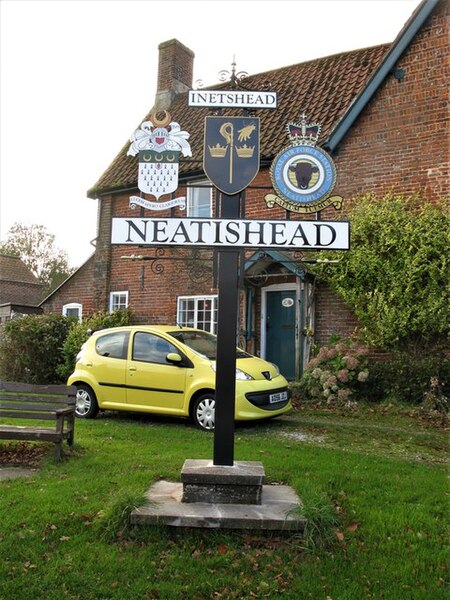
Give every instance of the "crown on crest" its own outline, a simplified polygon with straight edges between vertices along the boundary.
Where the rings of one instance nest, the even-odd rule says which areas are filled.
[[[241,158],[251,158],[253,155],[255,148],[255,146],[250,147],[245,144],[244,145],[239,147],[238,146],[234,147],[236,148],[237,155]]]
[[[305,113],[302,113],[300,123],[288,123],[287,128],[289,138],[293,145],[304,145],[315,146],[319,138],[321,130],[321,125],[318,123],[307,123],[307,118]]]
[[[211,156],[215,158],[222,158],[226,156],[228,146],[222,146],[218,143],[214,146],[208,146],[210,153]]]

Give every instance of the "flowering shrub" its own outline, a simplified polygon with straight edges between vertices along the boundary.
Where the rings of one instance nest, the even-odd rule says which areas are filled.
[[[351,396],[361,388],[363,383],[367,381],[369,374],[367,366],[367,348],[362,347],[351,340],[347,340],[321,347],[317,355],[310,360],[306,367],[302,381],[302,388],[309,396],[315,399],[326,400],[327,404],[337,403],[344,404],[351,402]]]

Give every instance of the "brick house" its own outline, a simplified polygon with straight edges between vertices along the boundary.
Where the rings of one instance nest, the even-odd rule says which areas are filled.
[[[18,256],[13,256],[4,254],[0,254],[0,325],[13,317],[28,314],[39,314],[43,311],[39,306],[42,296],[43,286]]]
[[[280,219],[301,219],[305,217],[277,207],[268,209],[263,198],[272,188],[268,169],[275,155],[287,145],[286,124],[298,121],[303,112],[323,126],[318,144],[332,156],[337,170],[336,194],[348,199],[370,191],[380,196],[392,190],[407,194],[418,192],[433,202],[448,195],[449,167],[448,144],[448,35],[449,3],[445,0],[424,0],[416,9],[393,43],[329,56],[247,77],[244,86],[257,91],[268,81],[278,95],[278,108],[273,111],[257,111],[261,124],[260,171],[245,193],[245,218]],[[82,317],[94,311],[130,307],[136,322],[190,324],[213,331],[216,322],[217,292],[213,253],[204,250],[193,253],[186,248],[130,247],[111,244],[111,218],[155,216],[148,208],[130,208],[130,196],[137,193],[137,158],[128,156],[129,141],[87,194],[98,201],[99,213],[95,254],[42,304],[44,311],[62,312],[71,307]],[[299,253],[270,250],[245,253],[241,277],[240,345],[245,344],[247,349],[279,364],[290,379],[300,376],[312,342],[325,343],[331,334],[350,335],[358,325],[353,313],[325,286],[314,281]],[[152,110],[170,112],[171,118],[189,132],[193,157],[180,160],[179,187],[174,196],[187,196],[187,209],[173,208],[157,216],[218,216],[215,193],[204,174],[202,163],[204,117],[213,113],[210,109],[188,107],[187,92],[192,86],[194,53],[176,40],[160,43],[157,93]],[[337,219],[334,207],[322,210],[320,219]],[[212,87],[228,90],[230,83]],[[226,109],[223,114],[237,114]],[[149,120],[150,112],[141,121]]]

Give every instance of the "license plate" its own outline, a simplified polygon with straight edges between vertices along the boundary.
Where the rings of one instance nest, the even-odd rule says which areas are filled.
[[[287,401],[288,397],[288,394],[287,391],[271,394],[269,396],[269,402],[272,403],[276,403],[284,401]]]

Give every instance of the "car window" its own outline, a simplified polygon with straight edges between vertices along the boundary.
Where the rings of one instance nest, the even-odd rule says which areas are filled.
[[[106,357],[124,359],[127,355],[129,332],[114,332],[98,337],[95,343],[95,351],[100,355]]]
[[[168,341],[153,334],[142,332],[138,332],[134,335],[133,344],[132,359],[140,361],[167,364],[166,356],[170,353],[179,353],[178,349]]]
[[[170,335],[196,352],[206,357],[211,360],[216,360],[217,350],[217,337],[213,334],[203,331],[190,331],[181,329],[179,330],[170,332]],[[236,358],[250,358],[251,355],[236,347]]]

